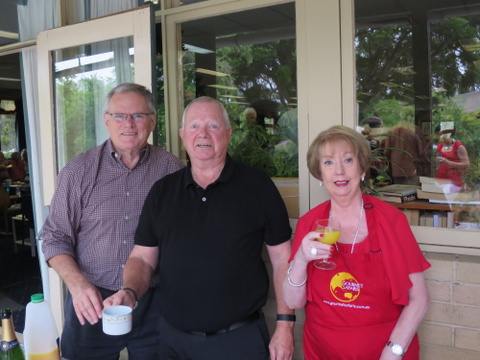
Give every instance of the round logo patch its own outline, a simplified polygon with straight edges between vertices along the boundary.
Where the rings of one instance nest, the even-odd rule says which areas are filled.
[[[344,272],[340,272],[333,276],[330,282],[330,289],[332,294],[338,301],[343,302],[351,302],[358,298],[362,286],[350,273]]]

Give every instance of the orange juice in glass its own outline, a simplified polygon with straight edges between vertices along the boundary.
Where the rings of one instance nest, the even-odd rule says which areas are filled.
[[[328,245],[332,245],[336,243],[340,237],[341,231],[341,227],[339,222],[335,220],[323,219],[316,221],[314,231],[323,234],[323,236],[315,239],[320,242]],[[315,262],[314,265],[316,268],[324,270],[330,270],[335,269],[336,265],[334,262],[327,259],[323,259]]]

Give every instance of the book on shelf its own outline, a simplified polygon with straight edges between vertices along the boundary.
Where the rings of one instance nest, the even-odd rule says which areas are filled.
[[[411,195],[415,195],[419,187],[414,185],[394,184],[393,184],[385,186],[374,189],[378,192],[383,196],[392,196],[403,197]]]
[[[428,192],[443,193],[449,193],[450,191],[450,187],[448,186],[441,186],[444,184],[436,183],[422,183],[421,186],[421,190]]]
[[[418,188],[417,193],[417,199],[437,200],[441,200],[449,202],[460,202],[460,203],[480,200],[480,192],[477,190],[468,191],[464,191],[456,193],[444,193],[428,192]]]
[[[420,211],[417,209],[402,209],[402,211],[405,215],[410,225],[414,226],[418,226],[419,225],[419,221]]]
[[[430,183],[435,184],[437,181],[437,179],[433,177],[419,176],[419,180],[421,184],[428,183]]]
[[[373,195],[377,198],[383,201],[391,203],[405,203],[413,201],[417,199],[416,194],[412,194],[412,195],[399,196],[381,195]]]

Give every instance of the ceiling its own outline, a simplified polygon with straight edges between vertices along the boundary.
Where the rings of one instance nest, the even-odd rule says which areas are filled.
[[[0,56],[0,99],[16,100],[21,98],[20,65],[20,57],[18,53]],[[23,1],[13,0],[0,0],[0,47],[18,42],[18,29],[17,2],[20,3]]]

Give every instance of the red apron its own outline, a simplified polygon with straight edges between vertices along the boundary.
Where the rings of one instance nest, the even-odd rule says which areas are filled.
[[[376,235],[372,234],[363,241],[355,246],[355,254],[350,254],[351,245],[343,244],[338,244],[339,250],[334,252],[333,260],[338,266],[333,270],[320,270],[314,267],[312,261],[308,266],[308,270],[306,317],[304,328],[304,354],[306,360],[378,360],[404,306],[393,304],[389,281],[386,275],[381,252]],[[403,360],[419,360],[419,348],[418,339],[416,334]]]

